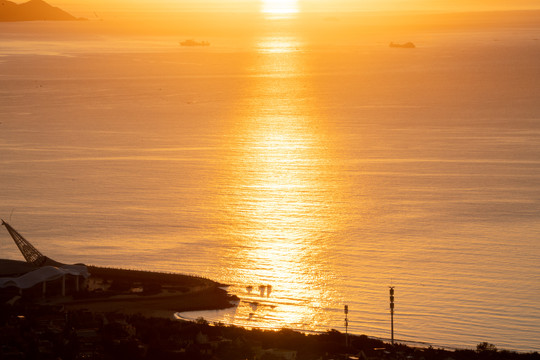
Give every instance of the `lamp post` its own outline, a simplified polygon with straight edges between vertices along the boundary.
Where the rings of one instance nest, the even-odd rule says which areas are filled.
[[[391,340],[392,346],[394,343],[394,318],[393,320],[394,312],[394,288],[392,285],[389,290],[390,298],[390,304],[391,324]]]
[[[346,331],[345,344],[347,348],[348,346],[348,305],[346,305],[344,306],[345,320],[345,327]]]

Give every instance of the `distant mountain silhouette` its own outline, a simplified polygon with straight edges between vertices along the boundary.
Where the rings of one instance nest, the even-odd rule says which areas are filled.
[[[44,21],[42,20],[51,21],[80,20],[64,11],[56,7],[51,6],[42,0],[31,0],[25,3],[19,4],[6,0],[0,0],[0,21]]]

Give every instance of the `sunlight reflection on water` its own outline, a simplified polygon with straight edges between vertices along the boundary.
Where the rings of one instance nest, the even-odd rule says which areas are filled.
[[[288,53],[299,50],[300,45],[301,47],[301,42],[296,39],[292,37],[280,36],[273,36],[265,38],[258,42],[257,46],[258,52],[263,54],[266,53],[283,54]],[[291,67],[289,62],[288,70],[291,71],[300,70],[293,67]]]
[[[225,319],[238,325],[277,328],[285,326],[308,329],[319,329],[320,324],[328,324],[326,310],[337,300],[331,290],[321,285],[327,282],[328,274],[321,256],[328,251],[320,236],[321,229],[333,228],[336,219],[326,216],[335,196],[332,189],[323,182],[328,181],[324,140],[314,126],[319,115],[305,92],[306,81],[304,77],[281,78],[280,72],[299,73],[302,65],[299,57],[275,55],[290,52],[297,40],[290,38],[262,38],[259,44],[260,54],[254,68],[259,72],[270,72],[269,76],[256,79],[245,91],[247,113],[238,113],[237,124],[232,130],[237,143],[232,147],[237,150],[226,160],[223,171],[231,175],[225,178],[228,183],[219,185],[226,190],[222,194],[222,207],[229,220],[230,228],[224,231],[229,243],[220,259],[228,264],[227,268],[236,269],[234,273],[224,276],[237,286],[231,290],[243,298],[233,318]]]

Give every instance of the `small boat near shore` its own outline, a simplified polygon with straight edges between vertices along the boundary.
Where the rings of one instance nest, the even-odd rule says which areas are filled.
[[[186,39],[188,40],[181,41],[180,44],[182,46],[208,46],[211,44],[207,41],[198,41],[191,39]]]

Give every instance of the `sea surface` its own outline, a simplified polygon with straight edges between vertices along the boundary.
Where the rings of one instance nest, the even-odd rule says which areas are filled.
[[[485,341],[504,349],[540,352],[540,23],[411,29],[364,28],[350,15],[312,19],[315,25],[299,28],[292,17],[263,17],[255,30],[241,33],[190,32],[183,27],[176,32],[147,35],[99,29],[105,22],[0,23],[0,215],[45,255],[62,262],[195,274],[229,284],[229,291],[241,297],[238,306],[227,311],[183,315],[251,327],[344,331],[344,304],[349,307],[347,332],[390,339],[389,286],[395,287],[395,339],[439,346],[472,348]],[[0,257],[23,259],[7,232],[0,232]],[[178,42],[189,38],[210,41],[209,47],[181,47]],[[388,42],[415,42],[416,49],[389,48]]]

